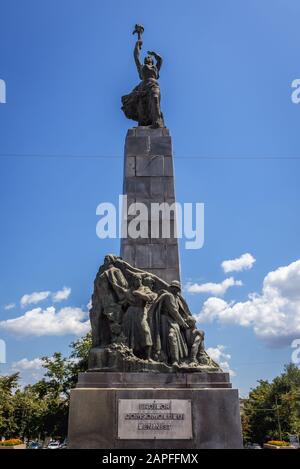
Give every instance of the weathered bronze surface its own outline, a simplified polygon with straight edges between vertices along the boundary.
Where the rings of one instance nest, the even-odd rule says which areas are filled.
[[[141,82],[135,87],[131,93],[122,97],[122,109],[127,118],[137,121],[139,126],[150,126],[153,128],[164,127],[164,122],[163,115],[160,109],[160,89],[158,81],[162,62],[162,57],[154,51],[149,51],[142,64],[140,57],[140,53],[143,43],[141,39],[144,28],[140,25],[136,25],[133,33],[138,33],[138,39],[136,42],[134,50],[134,58],[138,73]]]
[[[104,263],[100,268],[95,279],[90,316],[92,328],[93,346],[90,352],[90,361],[89,366],[90,370],[132,371],[155,371],[160,372],[185,371],[214,371],[219,370],[219,366],[208,356],[204,349],[204,332],[196,328],[196,321],[181,294],[181,289],[179,281],[174,281],[169,284],[153,274],[134,267],[119,257],[109,254],[104,258]]]

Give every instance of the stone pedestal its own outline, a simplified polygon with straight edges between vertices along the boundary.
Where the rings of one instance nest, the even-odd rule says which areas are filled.
[[[242,448],[242,442],[238,392],[231,388],[228,373],[179,373],[175,374],[155,373],[115,373],[88,372],[80,374],[77,388],[72,390],[69,419],[69,448],[140,449],[194,449],[217,448]],[[142,423],[145,430],[140,431],[140,437],[135,439],[128,431],[128,439],[124,438],[124,415],[120,413],[120,408],[136,408],[142,402],[147,406],[152,403],[169,406],[173,420],[164,420],[160,415],[157,420],[150,420],[144,413],[145,422],[161,422],[162,430],[155,433]],[[135,423],[136,413],[128,413],[128,419],[133,418],[132,422],[125,424],[135,431],[139,423]],[[171,422],[175,429],[175,433],[164,428]],[[181,416],[182,422],[175,420]]]
[[[150,215],[151,203],[167,203],[170,207],[175,201],[172,144],[168,129],[164,128],[153,129],[146,127],[138,127],[128,130],[125,144],[124,181],[123,194],[127,196],[128,205],[139,203],[145,204],[149,210],[148,227],[148,237],[133,239],[129,236],[121,240],[121,257],[135,267],[142,269],[155,274],[169,283],[173,280],[180,280],[178,242],[176,236],[176,214],[170,211],[170,237],[163,230],[168,228],[169,222],[165,213],[158,219]],[[134,216],[127,216],[123,209],[123,222],[127,227]]]

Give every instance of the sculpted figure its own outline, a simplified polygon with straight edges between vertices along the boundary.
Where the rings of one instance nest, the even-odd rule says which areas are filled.
[[[179,281],[173,281],[168,289],[162,291],[157,301],[153,306],[153,319],[154,351],[156,357],[165,360],[173,365],[177,365],[182,361],[188,358],[189,353],[184,331],[190,328],[186,320],[187,316],[180,301],[180,294],[181,290]]]
[[[148,51],[148,55],[144,58],[144,63],[141,62],[140,56],[140,52],[142,45],[141,34],[144,30],[140,25],[135,25],[141,29],[133,31],[139,33],[139,38],[135,45],[134,52],[134,58],[139,77],[141,81],[138,86],[135,87],[131,93],[122,97],[122,108],[127,118],[137,121],[139,126],[150,126],[154,128],[160,127],[164,127],[164,123],[163,116],[160,109],[160,89],[158,81],[162,62],[162,58],[155,51]]]
[[[152,340],[151,333],[148,321],[148,315],[149,305],[156,299],[157,294],[151,290],[153,283],[152,277],[146,277],[143,284],[140,276],[135,276],[132,281],[133,285],[127,297],[130,304],[123,318],[123,331],[127,344],[138,357],[144,358],[149,360],[151,358]]]
[[[90,311],[90,318],[92,330],[93,347],[101,345],[107,345],[108,343],[121,341],[123,337],[120,337],[122,320],[123,306],[126,302],[126,294],[128,287],[128,283],[121,270],[115,267],[114,263],[116,258],[112,255],[106,255],[103,264],[100,268],[94,283],[94,292],[92,298],[92,307]]]
[[[180,284],[177,280],[169,284],[155,275],[132,266],[121,258],[111,255],[107,255],[96,276],[90,314],[93,343],[90,355],[90,363],[92,368],[122,370],[130,370],[156,371],[197,370],[202,367],[212,370],[218,369],[218,365],[206,354],[204,347],[204,332],[197,329],[195,320],[181,294]]]

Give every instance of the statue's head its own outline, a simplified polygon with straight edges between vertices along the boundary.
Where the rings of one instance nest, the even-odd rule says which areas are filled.
[[[144,64],[147,65],[153,65],[154,63],[152,57],[149,55],[147,55],[144,60]]]
[[[170,292],[174,294],[175,295],[177,295],[181,293],[181,285],[179,281],[175,280],[171,282],[170,287]]]
[[[141,277],[138,275],[134,275],[133,278],[132,283],[134,288],[138,289],[141,286],[142,282]]]
[[[150,276],[148,276],[143,279],[143,284],[151,289],[153,288],[154,282],[153,278]]]
[[[107,266],[108,266],[114,263],[114,258],[116,257],[112,254],[109,254],[105,256],[104,261],[104,265]]]

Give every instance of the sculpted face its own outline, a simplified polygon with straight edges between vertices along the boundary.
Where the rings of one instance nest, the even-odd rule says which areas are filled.
[[[153,61],[151,57],[152,56],[146,56],[144,60],[144,64],[147,65],[153,65]]]
[[[152,278],[151,277],[148,277],[144,278],[143,282],[145,286],[147,286],[151,289],[153,288],[154,282]]]
[[[113,259],[112,256],[108,255],[106,255],[104,259],[104,265],[107,266],[108,266],[113,263]]]
[[[139,288],[141,285],[141,281],[140,277],[134,277],[133,282],[134,288]]]
[[[171,293],[175,296],[179,295],[181,293],[181,289],[177,287],[173,286],[171,286],[170,289]]]

